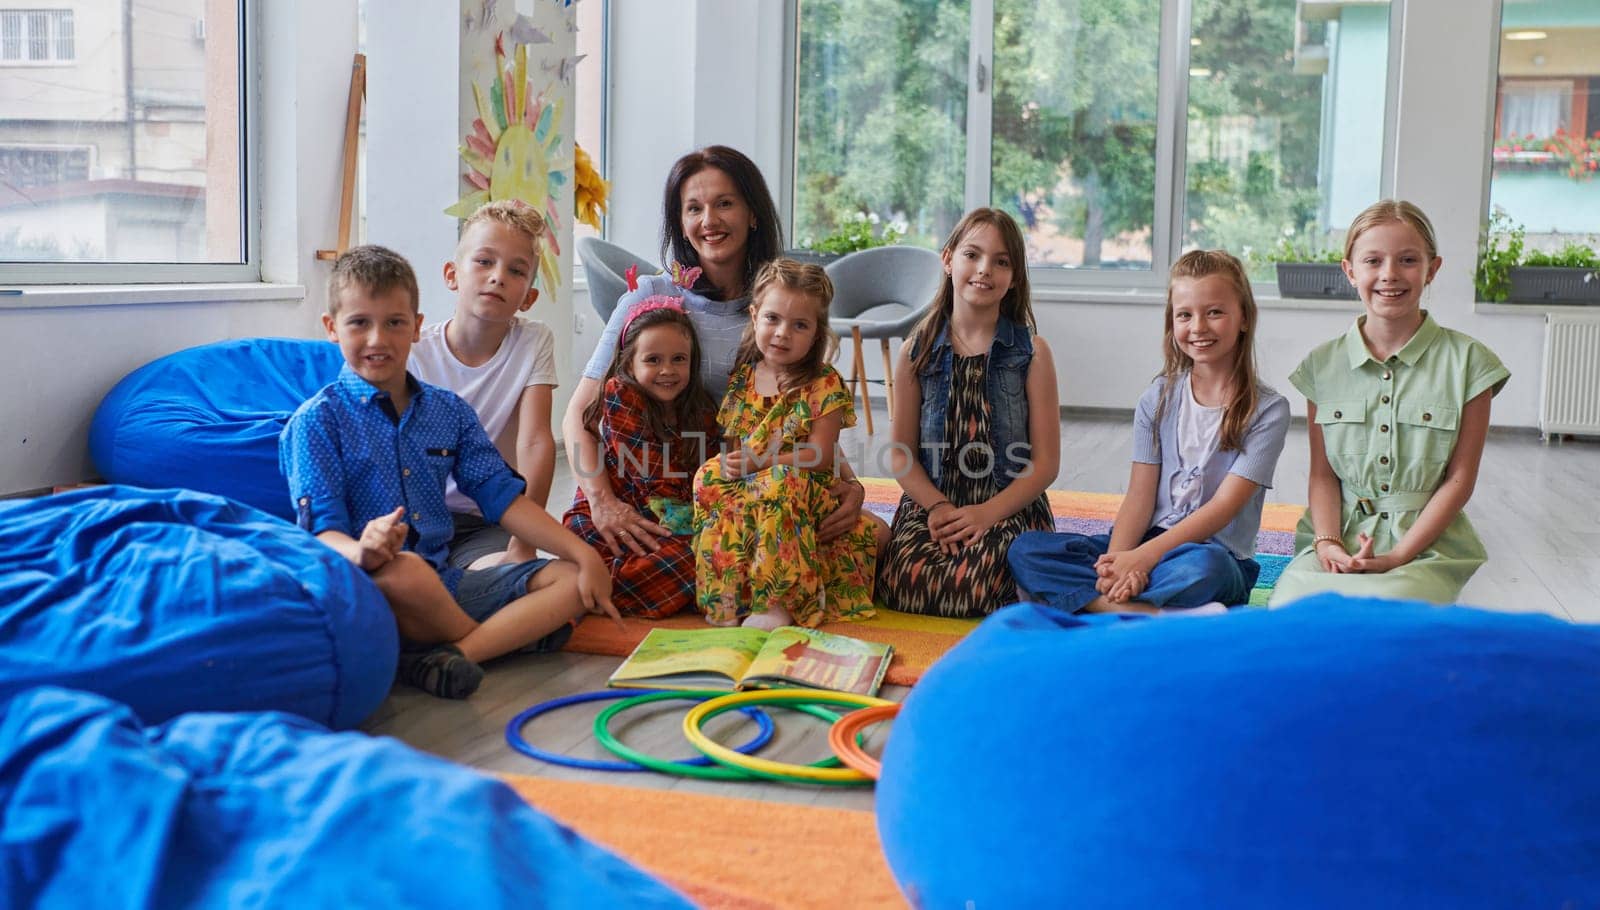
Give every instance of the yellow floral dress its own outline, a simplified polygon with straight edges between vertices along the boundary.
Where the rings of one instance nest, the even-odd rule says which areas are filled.
[[[874,615],[872,603],[876,544],[871,525],[863,515],[853,531],[824,545],[816,540],[816,526],[839,505],[828,491],[833,479],[830,472],[777,465],[744,477],[725,477],[720,457],[712,457],[696,472],[694,509],[697,600],[709,623],[724,625],[735,623],[742,614],[783,607],[798,625],[814,627],[825,621],[866,619]],[[733,372],[717,419],[725,439],[739,439],[752,451],[786,453],[809,436],[813,419],[842,410],[844,427],[855,425],[852,399],[837,371],[828,366],[822,376],[804,388],[771,398],[755,392],[752,366],[746,365]]]

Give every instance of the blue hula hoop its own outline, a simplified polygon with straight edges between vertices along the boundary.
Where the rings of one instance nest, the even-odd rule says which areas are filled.
[[[577,758],[536,748],[522,736],[521,729],[527,722],[538,716],[571,705],[596,701],[627,698],[658,691],[645,689],[608,689],[556,698],[535,705],[521,712],[508,722],[505,733],[507,743],[515,750],[535,759],[559,766],[590,770],[622,772],[637,772],[651,770],[632,762]],[[741,711],[755,721],[758,727],[756,736],[735,750],[750,755],[768,744],[774,736],[775,727],[769,715],[758,708],[748,708]],[[703,755],[674,764],[709,766],[712,760]],[[722,693],[702,694],[685,693],[678,697],[689,700],[703,701]]]

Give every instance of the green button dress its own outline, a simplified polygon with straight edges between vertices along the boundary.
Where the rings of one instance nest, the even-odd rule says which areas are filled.
[[[1487,389],[1496,395],[1511,375],[1493,351],[1465,334],[1441,327],[1424,311],[1423,323],[1411,340],[1386,362],[1374,360],[1362,337],[1363,314],[1344,335],[1315,348],[1292,373],[1289,380],[1315,405],[1329,463],[1341,481],[1343,496],[1341,532],[1346,550],[1355,553],[1362,531],[1374,538],[1374,552],[1381,555],[1396,546],[1440,484],[1456,443],[1461,419],[1466,404]],[[1432,545],[1407,565],[1379,574],[1332,574],[1322,568],[1312,545],[1314,536],[1309,508],[1297,527],[1296,554],[1274,590],[1270,605],[1277,606],[1320,591],[1452,603],[1486,557],[1486,551],[1463,510]]]

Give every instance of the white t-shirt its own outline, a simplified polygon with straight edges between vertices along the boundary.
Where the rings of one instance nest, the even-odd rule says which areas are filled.
[[[1172,510],[1156,524],[1169,529],[1203,505],[1203,475],[1207,463],[1217,452],[1224,407],[1209,407],[1201,405],[1194,399],[1189,374],[1184,374],[1182,389],[1178,390],[1178,409],[1177,419],[1179,468],[1169,479]]]
[[[420,340],[412,347],[408,367],[419,380],[451,390],[473,407],[491,441],[498,441],[511,421],[525,388],[535,385],[558,386],[552,330],[541,321],[514,319],[509,334],[494,355],[483,365],[475,367],[464,365],[450,350],[444,334],[450,321],[423,326]],[[478,513],[475,503],[457,490],[454,480],[449,479],[446,490],[446,503],[452,511]]]

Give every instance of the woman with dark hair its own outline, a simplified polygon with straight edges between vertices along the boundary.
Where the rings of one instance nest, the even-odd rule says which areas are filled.
[[[661,256],[665,262],[681,265],[680,276],[700,272],[685,288],[675,285],[673,274],[640,277],[637,288],[621,297],[573,394],[562,425],[568,459],[589,502],[594,526],[614,552],[651,553],[670,532],[619,500],[601,465],[599,441],[583,424],[582,415],[599,394],[606,369],[612,361],[620,332],[636,306],[652,295],[680,295],[699,338],[702,353],[700,382],[716,401],[723,397],[745,327],[749,324],[749,291],[756,272],[783,251],[782,230],[768,186],[754,162],[735,149],[714,144],[678,158],[669,172],[663,197]],[[843,478],[831,491],[842,505],[818,526],[818,538],[825,542],[853,530],[865,495],[846,464],[840,463]]]

